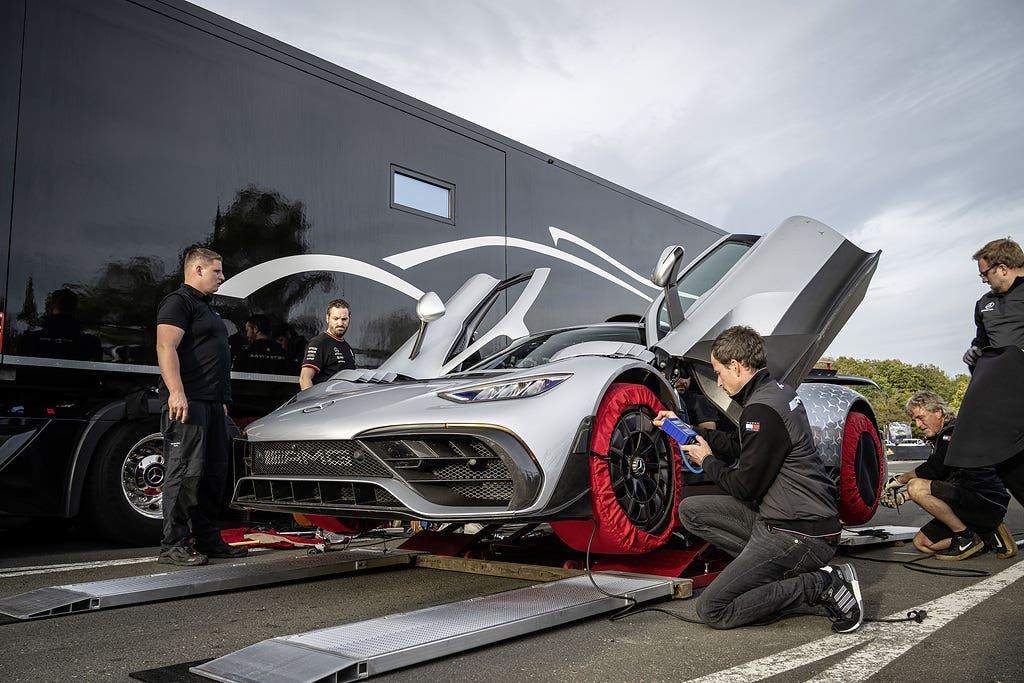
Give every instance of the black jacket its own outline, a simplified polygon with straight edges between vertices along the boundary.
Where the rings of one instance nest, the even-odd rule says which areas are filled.
[[[1024,349],[1024,277],[1017,277],[1007,292],[999,294],[988,292],[980,298],[975,307],[976,336],[971,344],[980,348],[1014,346]]]
[[[826,471],[815,446],[804,407],[795,391],[774,381],[766,369],[761,369],[733,398],[743,406],[737,433],[705,429],[703,434],[714,454],[703,461],[704,472],[713,482],[736,499],[752,504],[764,520],[780,528],[816,536],[834,534],[841,530],[836,504],[835,486]]]
[[[942,480],[976,493],[1005,506],[1010,498],[1008,492],[997,474],[994,466],[965,469],[950,466],[946,462],[947,452],[953,439],[953,433],[956,426],[956,419],[949,421],[932,440],[932,453],[926,461],[915,468],[916,476],[930,480]]]

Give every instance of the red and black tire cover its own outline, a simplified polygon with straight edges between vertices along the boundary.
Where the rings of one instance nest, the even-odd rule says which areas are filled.
[[[864,524],[871,518],[876,510],[884,478],[884,458],[881,441],[872,420],[862,413],[850,412],[847,417],[844,429],[839,484],[839,516],[844,525]]]
[[[628,518],[613,490],[608,461],[599,457],[590,457],[590,473],[592,512],[597,528],[589,550],[595,554],[637,554],[655,550],[667,542],[676,523],[676,513],[681,495],[682,479],[680,475],[681,457],[675,443],[669,440],[672,457],[672,503],[665,523],[650,532],[639,528]],[[611,385],[602,400],[596,416],[591,439],[591,452],[600,456],[607,456],[613,431],[622,414],[631,408],[640,407],[650,412],[651,418],[664,407],[653,392],[643,385],[622,383]],[[575,550],[586,551],[595,522],[574,520],[551,523],[552,528],[562,541]]]

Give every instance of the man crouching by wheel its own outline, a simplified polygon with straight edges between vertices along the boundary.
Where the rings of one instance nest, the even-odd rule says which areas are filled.
[[[721,388],[743,407],[736,433],[699,429],[695,444],[681,447],[689,461],[704,468],[704,473],[724,494],[687,496],[679,506],[679,516],[686,529],[734,557],[697,600],[697,613],[705,623],[718,630],[769,622],[810,605],[823,605],[833,619],[832,630],[843,634],[858,630],[863,622],[863,606],[859,583],[851,564],[828,566],[835,553],[841,532],[834,487],[815,448],[805,409],[795,391],[773,380],[768,372],[764,339],[750,327],[736,325],[722,332],[711,345],[711,362]],[[653,423],[659,425],[674,413],[661,411]]]

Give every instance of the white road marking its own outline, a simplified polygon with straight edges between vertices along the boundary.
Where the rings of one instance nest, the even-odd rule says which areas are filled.
[[[1019,561],[996,575],[918,607],[927,611],[927,616],[922,623],[867,623],[855,634],[835,634],[789,650],[691,680],[690,683],[715,683],[735,681],[758,681],[852,650],[852,654],[807,681],[817,683],[840,680],[849,683],[866,680],[877,673],[895,659],[947,624],[1024,576],[1024,561]],[[887,618],[904,618],[906,612],[898,612]]]
[[[143,563],[156,561],[156,556],[140,558],[132,558],[117,560],[100,561],[60,564],[19,567],[0,569],[0,579],[31,575],[63,572]]]

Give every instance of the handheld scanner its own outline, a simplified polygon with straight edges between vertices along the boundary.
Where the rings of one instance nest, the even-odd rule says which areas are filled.
[[[660,427],[664,431],[681,446],[690,444],[695,442],[697,434],[689,425],[678,418],[666,418]]]

